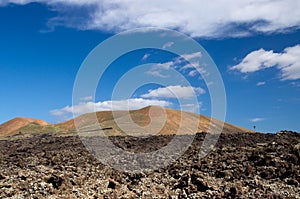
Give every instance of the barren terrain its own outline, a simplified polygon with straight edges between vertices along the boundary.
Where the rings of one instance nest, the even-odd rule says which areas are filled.
[[[218,143],[210,154],[203,159],[199,159],[198,153],[205,134],[199,133],[186,153],[172,164],[164,168],[148,173],[130,173],[115,170],[101,163],[88,152],[79,138],[75,136],[67,137],[57,137],[50,135],[42,135],[21,139],[0,141],[0,198],[300,198],[300,134],[292,132],[283,132],[275,134],[246,133],[221,135]],[[113,137],[109,138],[119,147],[132,152],[147,152],[156,150],[168,144],[173,137],[169,135],[161,135],[147,138],[127,137]],[[102,137],[94,137],[95,142],[100,141]]]

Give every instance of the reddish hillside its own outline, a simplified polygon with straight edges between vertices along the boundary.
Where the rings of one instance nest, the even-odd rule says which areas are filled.
[[[109,129],[104,132],[110,135],[123,135],[124,129],[132,135],[159,134],[192,134],[198,132],[208,132],[212,133],[221,126],[221,122],[215,119],[205,116],[197,114],[170,109],[154,106],[150,106],[137,110],[128,111],[104,111],[96,113],[98,121],[94,119],[95,113],[88,113],[75,118],[78,127],[86,130],[88,132],[98,128],[98,122],[103,129]],[[222,133],[227,133],[250,132],[250,130],[241,127],[226,123],[225,122]],[[73,119],[66,122],[55,125],[55,126],[66,131],[75,131],[75,125]],[[130,122],[129,119],[130,117],[134,123]],[[163,120],[165,123],[161,124]]]
[[[18,130],[30,124],[35,124],[43,126],[48,125],[50,124],[44,121],[30,118],[23,118],[19,117],[11,120],[0,125],[0,136],[3,136],[12,135],[19,132],[18,131]]]
[[[222,122],[212,118],[198,114],[170,109],[154,106],[149,106],[138,110],[124,111],[103,111],[95,113],[88,113],[71,120],[59,124],[53,125],[41,120],[26,118],[16,118],[0,125],[0,136],[9,136],[21,132],[30,135],[48,133],[54,133],[57,135],[75,135],[77,132],[75,126],[74,121],[84,134],[99,134],[99,123],[106,135],[130,135],[135,136],[152,135],[183,134],[193,134],[199,132],[206,132],[215,133],[217,129],[220,129]],[[229,134],[229,133],[250,132],[250,130],[230,124],[224,122],[222,133]]]

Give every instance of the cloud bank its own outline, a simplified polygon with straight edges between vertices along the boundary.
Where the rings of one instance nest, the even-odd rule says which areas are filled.
[[[197,88],[189,86],[183,86],[178,85],[174,86],[171,86],[150,90],[145,94],[140,97],[149,98],[177,98],[188,99],[194,97],[192,96],[197,96],[205,93],[205,90],[199,87]]]
[[[87,30],[93,29],[111,32],[117,32],[134,28],[145,27],[162,27],[175,29],[188,34],[194,37],[208,37],[212,38],[225,37],[239,37],[248,36],[257,33],[263,33],[267,34],[275,32],[283,32],[300,28],[300,1],[294,0],[245,0],[241,1],[231,0],[216,0],[212,1],[194,0],[155,0],[147,1],[125,0],[45,0],[5,0],[0,2],[0,6],[4,6],[9,3],[13,3],[22,5],[34,2],[45,3],[60,14],[49,21],[50,26],[63,25],[80,29]],[[83,17],[83,11],[86,12]]]
[[[269,68],[276,67],[280,72],[280,80],[295,80],[300,79],[300,45],[295,45],[297,46],[289,47],[285,48],[283,52],[279,53],[275,53],[274,51],[268,51],[261,49],[254,51],[248,54],[240,63],[236,65],[231,67],[230,70],[237,70],[243,73],[251,73]]]
[[[161,100],[149,99],[135,98],[131,98],[133,99],[119,100],[113,101],[93,102],[91,101],[87,102],[83,102],[77,105],[71,106],[66,106],[60,109],[57,109],[50,111],[50,115],[64,117],[67,115],[73,114],[78,116],[82,114],[87,113],[98,111],[113,110],[133,110],[142,108],[151,105],[166,107],[170,105],[171,105],[171,103],[167,101]]]

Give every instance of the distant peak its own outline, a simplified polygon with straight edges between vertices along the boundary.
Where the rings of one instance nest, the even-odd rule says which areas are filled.
[[[21,117],[17,117],[15,118],[11,119],[13,120],[27,120],[29,118]]]
[[[42,120],[35,119],[31,118],[19,117],[17,117],[4,123],[0,125],[0,136],[6,135],[10,135],[15,133],[19,131],[18,130],[25,126],[34,123],[43,126],[49,125],[49,123]]]
[[[31,118],[21,117],[17,117],[7,122],[14,121],[25,121],[32,122],[36,122],[40,124],[50,124],[47,122],[42,120]]]

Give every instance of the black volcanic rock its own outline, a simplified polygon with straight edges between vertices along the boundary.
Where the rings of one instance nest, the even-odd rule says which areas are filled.
[[[54,196],[58,198],[149,198],[153,197],[160,198],[299,198],[300,192],[300,168],[299,164],[300,134],[292,132],[283,132],[275,134],[245,133],[230,135],[221,135],[217,144],[210,154],[200,160],[198,154],[206,134],[197,134],[193,143],[184,154],[172,164],[150,173],[128,173],[115,170],[101,163],[87,151],[78,137],[68,137],[38,136],[25,139],[6,141],[0,141],[0,198],[50,198]],[[120,148],[133,153],[140,152],[144,153],[154,151],[167,145],[174,136],[169,135],[145,138],[127,137],[110,137],[111,141]],[[95,142],[100,141],[100,137],[91,137]]]

